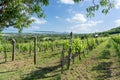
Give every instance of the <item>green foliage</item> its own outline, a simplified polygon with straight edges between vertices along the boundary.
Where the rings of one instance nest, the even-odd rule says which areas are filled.
[[[95,16],[94,11],[97,11],[99,9],[99,5],[93,5],[95,6],[91,6],[87,8],[86,7],[87,15],[86,13],[87,17],[91,17]]]
[[[66,51],[69,51],[69,47],[70,45],[68,40],[65,40],[63,44]]]
[[[107,48],[111,48],[111,44],[107,44],[106,46]]]
[[[98,58],[105,59],[109,59],[110,57],[110,51],[108,50],[103,50],[101,53],[100,57]]]
[[[10,1],[6,0],[0,0],[0,30],[4,29],[2,28],[13,26],[15,28],[19,29],[19,31],[20,33],[23,28],[23,27],[27,27],[35,20],[33,20],[29,17],[31,17],[31,15],[35,14],[39,17],[44,17],[44,13],[42,9],[42,6],[47,6],[49,4],[48,0],[8,0]]]
[[[119,58],[120,56],[120,36],[114,36],[116,37],[112,37],[112,39],[114,42],[114,46],[116,49],[116,53],[118,53]]]
[[[86,8],[87,14],[86,13],[87,17],[94,17],[95,15],[95,11],[99,10],[100,6],[101,7],[103,8],[101,12],[104,14],[107,14],[110,10],[110,9],[114,7],[114,4],[108,0],[99,0],[99,3],[96,3],[95,0],[91,0],[91,2],[94,4]],[[74,2],[79,3],[77,2],[83,1],[85,0],[74,0]]]
[[[102,42],[100,38],[99,40],[98,38],[97,43],[95,38],[90,38],[82,40],[78,38],[77,38],[73,40],[72,45],[72,53],[81,52],[85,51],[86,49],[91,50],[97,46],[99,42],[100,44]],[[70,44],[68,40],[66,40],[65,42],[64,40],[64,45],[65,51],[67,51],[68,53]]]
[[[72,49],[73,53],[78,52],[82,51],[81,50],[82,44],[81,45],[81,41],[78,37],[78,39],[75,39],[73,42]]]
[[[109,2],[109,0],[100,0],[100,5],[102,6],[106,6]]]
[[[0,43],[0,52],[2,52],[3,51],[3,47]]]
[[[17,43],[16,46],[16,51],[20,52],[18,53],[25,52],[29,52],[29,48],[30,50],[29,46],[31,46],[33,50],[33,45],[30,45],[33,43],[29,44],[31,43]]]
[[[8,43],[4,43],[3,45],[2,43],[2,50],[5,51],[6,50],[8,52],[12,51],[12,45]]]
[[[2,33],[0,31],[0,40],[2,40]]]
[[[77,3],[81,1],[85,1],[83,0],[74,0],[75,3]]]
[[[120,36],[116,36],[112,38],[116,43],[120,44]]]

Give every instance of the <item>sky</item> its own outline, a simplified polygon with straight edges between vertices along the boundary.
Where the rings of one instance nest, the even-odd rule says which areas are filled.
[[[86,17],[86,9],[87,7],[92,5],[91,0],[84,0],[84,2],[76,3],[75,3],[71,0],[49,0],[49,5],[45,7],[43,7],[44,12],[46,16],[44,19],[38,18],[34,15],[30,18],[35,19],[35,22],[32,23],[29,28],[24,28],[22,32],[25,33],[33,33],[41,31],[47,31],[64,32],[71,32],[71,31],[75,33],[90,33],[106,31],[107,30],[120,26],[120,0],[111,0],[115,2],[115,7],[112,9],[110,11],[107,15],[102,14],[101,12],[102,8],[95,12],[95,17],[90,18]],[[5,33],[14,33],[18,32],[18,30],[12,27],[8,27],[10,28],[6,28],[2,31]],[[100,0],[95,0],[97,4],[97,2]]]

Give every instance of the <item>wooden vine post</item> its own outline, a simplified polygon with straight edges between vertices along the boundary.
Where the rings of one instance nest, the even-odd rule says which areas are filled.
[[[61,73],[63,73],[63,69],[64,63],[64,53],[65,49],[64,48],[64,44],[63,47],[61,55]]]
[[[4,53],[5,57],[4,55],[5,61],[6,63],[7,61],[7,57],[6,48],[4,48]]]
[[[54,40],[52,40],[52,53],[54,50]]]
[[[99,42],[97,38],[95,40],[97,45],[99,45]]]
[[[37,37],[34,37],[34,64],[36,64],[36,54],[37,50],[36,52],[37,46]]]
[[[70,43],[68,55],[68,62],[67,69],[71,68],[70,67],[70,63],[72,56],[72,37],[73,35],[71,31],[70,36]]]
[[[78,57],[79,60],[81,60],[80,51],[78,51],[79,56]]]
[[[29,56],[31,56],[32,49],[31,42],[29,45]]]
[[[12,61],[14,61],[15,51],[15,39],[12,39]]]

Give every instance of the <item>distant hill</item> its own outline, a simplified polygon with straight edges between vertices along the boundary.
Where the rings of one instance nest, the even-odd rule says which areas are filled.
[[[120,33],[120,26],[115,28],[114,28],[107,31],[104,31],[110,34],[116,34]]]
[[[113,28],[109,30],[101,32],[98,32],[97,34],[100,36],[108,36],[114,34],[120,34],[120,25],[119,27]],[[97,33],[94,34],[94,32],[92,35],[95,35]]]
[[[70,34],[66,32],[62,32],[50,31],[35,31],[35,33],[44,34]]]

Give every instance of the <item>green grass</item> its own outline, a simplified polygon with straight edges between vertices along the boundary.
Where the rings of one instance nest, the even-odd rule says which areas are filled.
[[[36,76],[42,80],[44,80],[45,77],[45,80],[48,79],[48,80],[50,79],[59,78],[60,76],[60,74],[56,74],[52,73],[49,72],[53,72],[49,70],[53,69],[53,71],[56,70],[58,70],[58,68],[56,68],[54,69],[54,65],[57,65],[55,64],[54,63],[54,62],[58,61],[59,57],[60,59],[61,52],[60,52],[61,50],[60,49],[56,49],[56,51],[54,52],[48,51],[44,53],[45,52],[38,52],[37,55],[37,63],[38,64],[34,65],[33,60],[33,54],[32,52],[31,57],[28,53],[22,54],[24,53],[17,53],[16,51],[15,56],[15,61],[11,61],[11,53],[7,53],[7,62],[5,62],[4,57],[4,53],[0,53],[0,57],[2,58],[0,61],[0,80],[19,80],[24,79],[22,80],[27,79],[35,80],[37,79]],[[55,75],[54,76],[50,76],[47,78],[46,78],[47,76],[48,75]],[[35,75],[35,71],[39,73],[36,73],[38,75]],[[51,66],[51,69],[49,69],[49,66]],[[50,64],[50,62],[52,63],[53,61],[53,63],[54,64]],[[35,76],[30,76],[33,75],[34,73],[34,75]],[[47,70],[44,70],[45,69]]]
[[[119,80],[120,78],[119,76],[115,76],[115,74],[119,74],[120,70],[118,67],[120,67],[120,65],[118,65],[119,61],[119,59],[115,50],[112,40],[111,39],[107,42],[109,43],[107,44],[105,49],[103,50],[99,56],[100,57],[98,61],[98,64],[93,67],[92,70],[93,71],[97,72],[95,78],[93,79],[98,80],[108,80],[106,79],[115,80]]]

